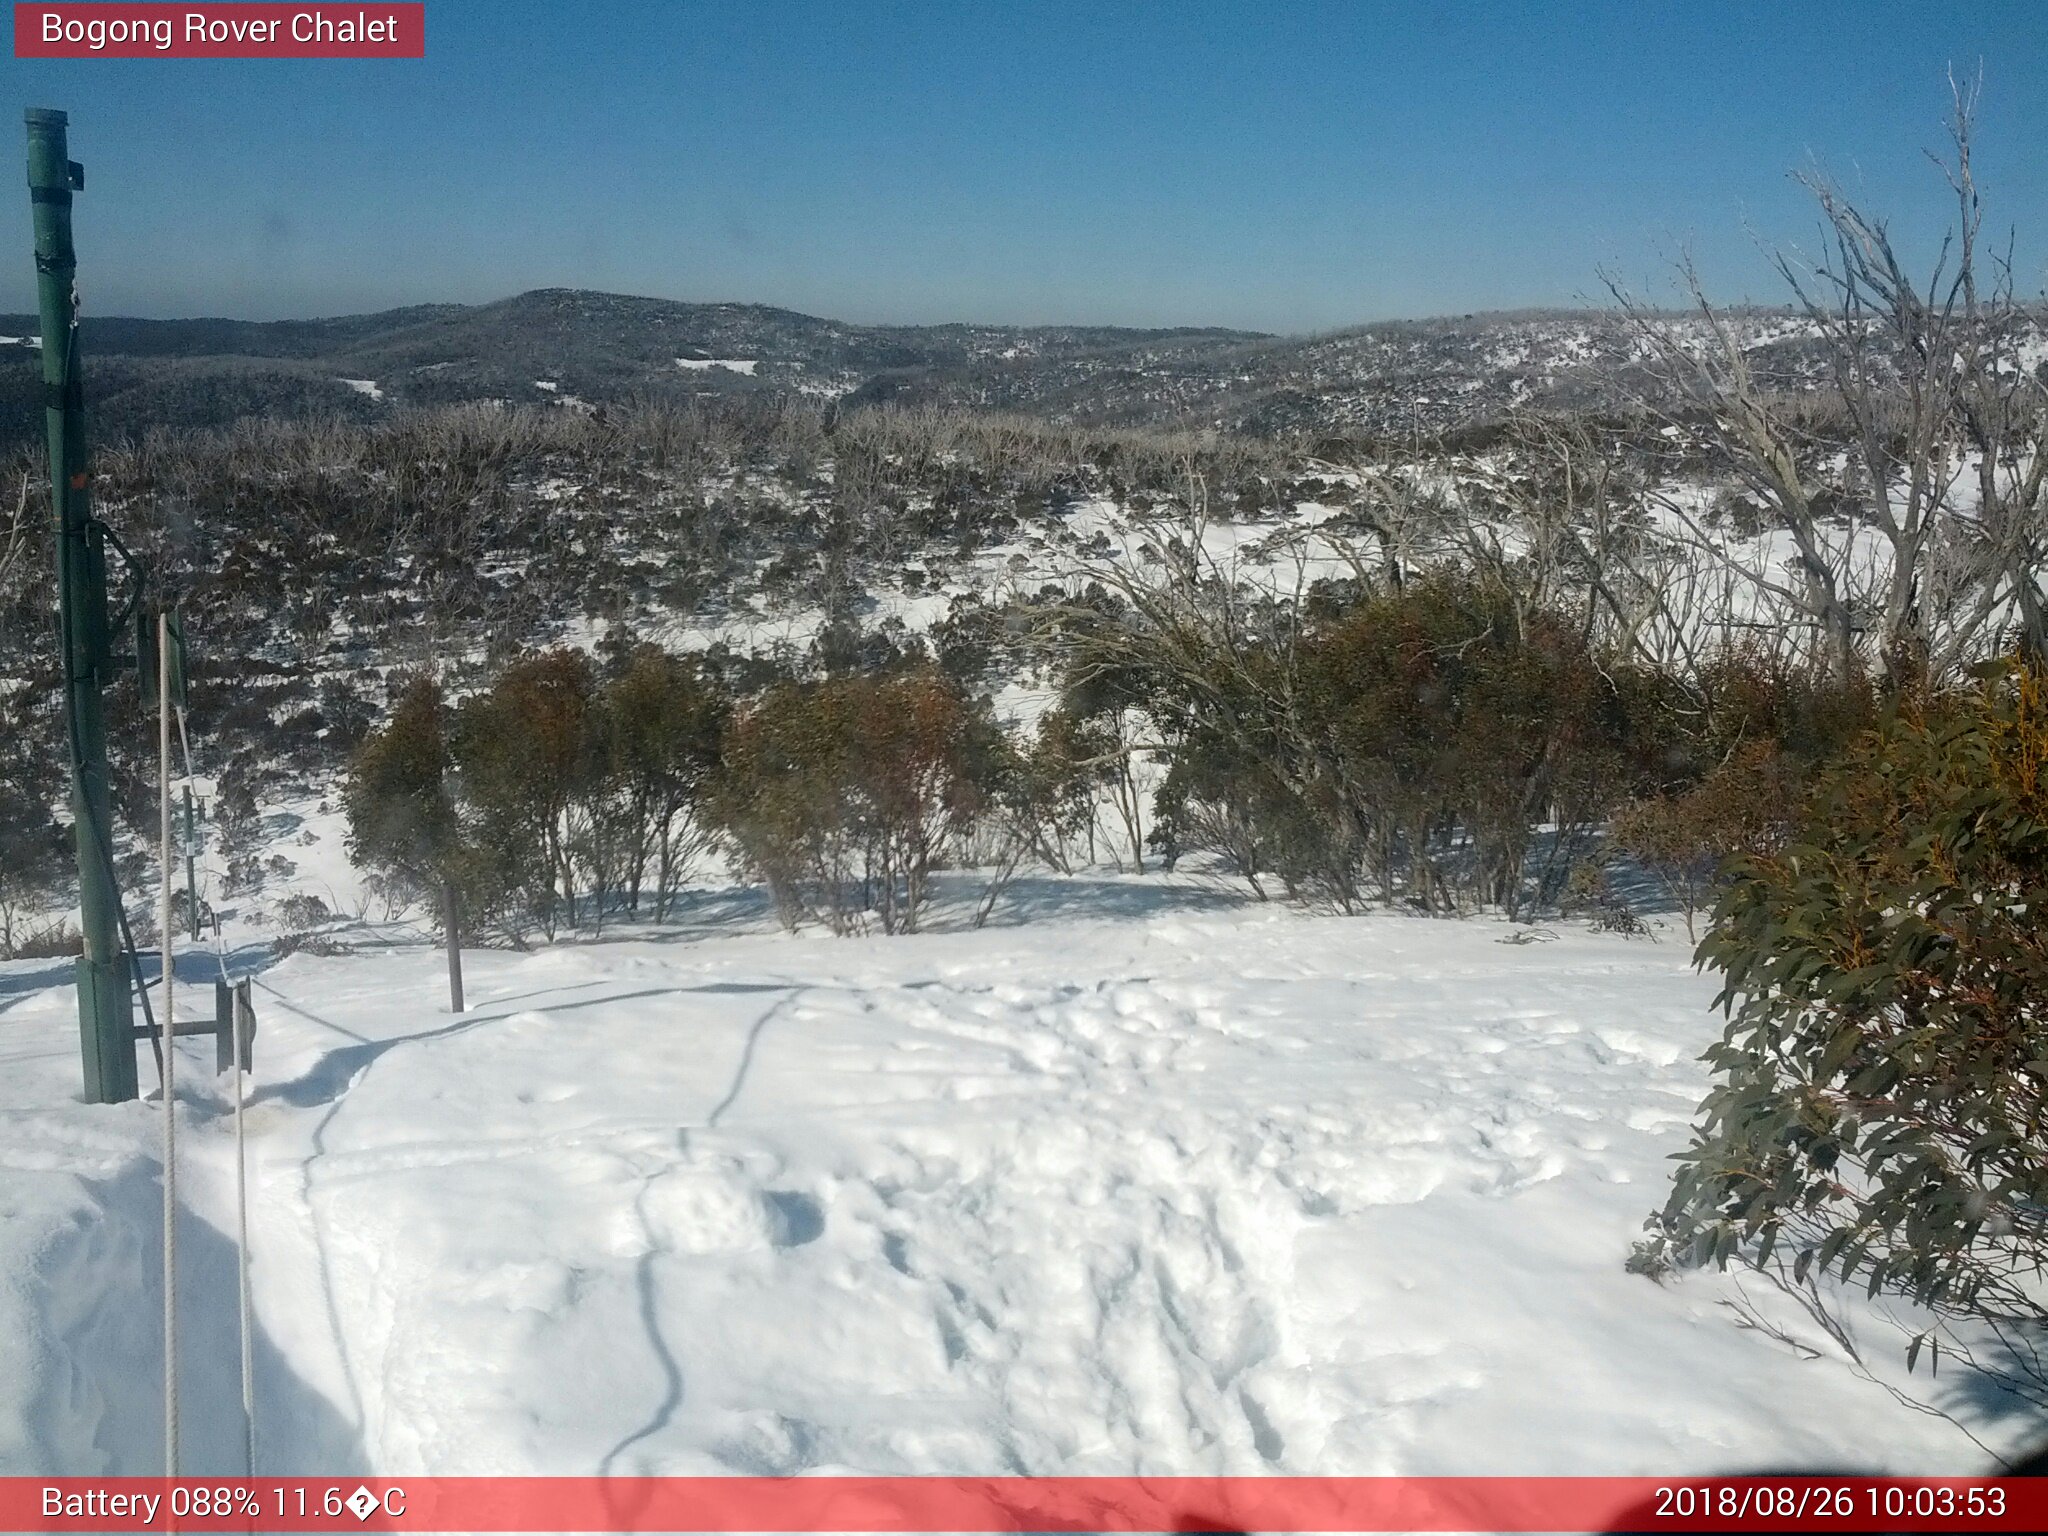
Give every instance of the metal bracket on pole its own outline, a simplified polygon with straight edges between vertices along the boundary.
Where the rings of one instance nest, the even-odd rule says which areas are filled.
[[[216,1044],[216,1071],[222,1074],[232,1069],[239,1053],[243,1071],[253,1070],[253,1045],[257,1024],[251,982],[246,979],[230,984],[225,978],[214,981],[214,1018],[179,1020],[173,1027],[174,1036],[180,1038],[212,1035]],[[135,1035],[141,1039],[143,1031],[138,1028]]]

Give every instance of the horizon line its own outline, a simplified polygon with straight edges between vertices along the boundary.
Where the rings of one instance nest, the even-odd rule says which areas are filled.
[[[1022,322],[963,319],[924,321],[863,321],[816,313],[766,301],[731,299],[706,300],[551,284],[475,301],[425,299],[377,309],[256,319],[224,313],[172,314],[110,313],[81,315],[84,322],[132,321],[156,324],[224,323],[253,326],[329,324],[394,315],[413,310],[476,311],[541,295],[559,294],[677,305],[693,308],[772,311],[802,319],[872,330],[915,330],[976,329],[1025,332],[1043,331],[1110,330],[1153,336],[1220,334],[1252,340],[1313,341],[1388,326],[1485,319],[1506,320],[1612,315],[1624,313],[1618,304],[1555,305],[1537,304],[1376,317],[1340,325],[1293,331],[1265,331],[1218,324],[1140,325],[1107,321],[1056,321]],[[1729,314],[1794,313],[1800,308],[1795,302],[1763,303],[1746,300],[1716,305],[1717,312]],[[1693,305],[1645,306],[1645,313],[1664,315],[1691,313]],[[9,310],[9,316],[40,318],[35,308]]]

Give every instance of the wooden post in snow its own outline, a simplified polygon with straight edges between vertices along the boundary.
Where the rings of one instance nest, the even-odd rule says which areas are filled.
[[[443,879],[443,917],[446,948],[451,1012],[458,1014],[465,1011],[461,956],[461,937],[458,895],[453,881]]]

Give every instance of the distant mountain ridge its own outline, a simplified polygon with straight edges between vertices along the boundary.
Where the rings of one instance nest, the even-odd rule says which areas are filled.
[[[1259,334],[1218,328],[1165,330],[1080,326],[870,326],[827,320],[765,305],[685,302],[566,289],[541,289],[482,305],[420,305],[371,314],[312,320],[154,319],[86,316],[81,329],[89,390],[101,431],[216,425],[254,411],[361,415],[376,408],[490,398],[598,402],[627,395],[779,390],[820,399],[843,399],[877,378],[969,371],[992,362],[1101,354],[1168,343],[1198,351],[1260,339]],[[12,439],[39,429],[33,347],[0,346],[0,433]],[[0,315],[0,335],[31,337],[40,328],[37,316]]]
[[[115,436],[223,425],[243,416],[337,414],[366,420],[396,407],[489,399],[577,408],[635,395],[678,397],[767,392],[854,405],[887,402],[1015,411],[1064,421],[1215,428],[1261,435],[1442,431],[1481,422],[1521,407],[1599,408],[1620,402],[1641,349],[1625,320],[1613,311],[1526,311],[1382,323],[1319,336],[1285,337],[1219,328],[1150,329],[1086,326],[861,326],[753,303],[700,303],[554,288],[478,305],[433,304],[321,320],[85,318],[83,339],[94,432]],[[1745,311],[1737,318],[1759,367],[1794,388],[1818,380],[1810,330],[1786,311]],[[0,346],[0,439],[14,444],[40,436],[40,379],[31,345]],[[35,316],[0,316],[0,336],[32,337]]]

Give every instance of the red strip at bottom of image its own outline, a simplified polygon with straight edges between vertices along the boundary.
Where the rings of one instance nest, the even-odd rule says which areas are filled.
[[[1249,1532],[1830,1531],[1839,1532],[2048,1530],[2048,1481],[2031,1479],[1828,1477],[1065,1477],[811,1476],[807,1477],[512,1477],[168,1479],[0,1478],[0,1528],[7,1531],[748,1532]]]

